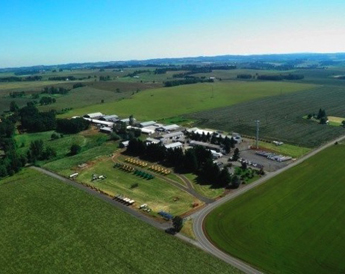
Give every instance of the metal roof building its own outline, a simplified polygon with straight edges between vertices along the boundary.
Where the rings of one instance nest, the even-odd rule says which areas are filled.
[[[105,115],[100,112],[94,112],[96,113],[91,113],[84,115],[84,117],[92,119],[97,119],[104,116]]]
[[[183,145],[181,144],[183,143],[177,142],[173,143],[165,145],[164,145],[166,149],[171,149],[182,148]]]

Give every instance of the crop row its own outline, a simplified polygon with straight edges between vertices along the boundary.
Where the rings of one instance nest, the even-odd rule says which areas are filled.
[[[199,120],[199,126],[203,126],[228,131],[233,131],[245,135],[255,136],[256,129],[255,120],[260,120],[260,138],[270,140],[277,140],[306,147],[315,147],[326,141],[331,140],[340,135],[345,133],[344,128],[321,125],[308,120],[303,119],[303,116],[309,113],[316,113],[321,108],[326,110],[327,115],[341,117],[345,117],[345,110],[343,107],[345,104],[345,88],[341,87],[323,87],[306,91],[269,97],[227,107],[201,112],[186,116],[188,118]]]

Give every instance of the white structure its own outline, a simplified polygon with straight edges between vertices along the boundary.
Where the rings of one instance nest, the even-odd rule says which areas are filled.
[[[151,139],[150,137],[146,139],[145,142],[151,144],[152,143],[153,144],[157,144],[161,143],[160,140],[159,140],[152,138]]]
[[[139,124],[141,128],[142,128],[155,125],[157,123],[154,121],[146,121],[148,122],[143,122]]]
[[[179,131],[178,132],[168,133],[170,134],[165,134],[161,136],[162,142],[165,142],[169,140],[175,141],[173,140],[179,140],[184,139],[184,135],[183,132]]]
[[[174,142],[176,143],[172,143],[170,144],[164,145],[166,149],[171,149],[182,148],[183,144],[179,142]]]
[[[141,130],[141,133],[150,135],[155,133],[155,130],[153,129],[151,129],[147,127],[139,129]]]
[[[115,122],[119,120],[118,116],[116,115],[107,115],[102,117],[98,120],[101,120],[111,122]]]
[[[114,124],[113,122],[109,122],[96,119],[84,118],[86,120],[91,122],[91,123],[105,127],[110,127],[112,128]]]
[[[176,124],[172,124],[172,125],[161,126],[157,128],[157,131],[161,131],[165,132],[170,131],[174,131],[180,128],[180,126]]]
[[[214,131],[200,129],[196,127],[188,129],[187,128],[187,132],[191,133],[192,132],[193,132],[200,135],[204,134],[205,135],[209,134],[211,135],[215,133]]]
[[[112,128],[108,127],[101,127],[100,130],[102,132],[108,133],[112,133],[113,132]]]
[[[211,153],[213,158],[216,159],[220,158],[224,155],[221,153],[217,152],[214,150],[210,150]]]
[[[100,112],[94,112],[96,113],[91,113],[84,115],[85,118],[96,119],[100,118],[104,116],[105,115]]]

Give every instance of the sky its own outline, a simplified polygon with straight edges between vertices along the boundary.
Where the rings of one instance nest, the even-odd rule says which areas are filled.
[[[87,62],[129,60],[141,60],[154,58],[177,57],[208,56],[231,54],[238,54],[242,55],[259,54],[309,52],[345,52],[345,0],[291,0],[287,1],[269,0],[114,0],[0,0],[0,67],[9,67]]]

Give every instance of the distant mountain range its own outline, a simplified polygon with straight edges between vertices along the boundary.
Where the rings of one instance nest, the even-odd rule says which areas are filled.
[[[190,64],[201,65],[226,64],[251,63],[279,63],[287,65],[295,64],[300,64],[308,61],[313,62],[319,62],[325,66],[330,65],[334,65],[345,62],[345,53],[294,53],[292,54],[274,54],[252,55],[231,55],[209,56],[188,57],[176,58],[161,58],[142,60],[116,61],[100,62],[71,63],[67,64],[47,65],[41,65],[26,67],[4,68],[0,69],[0,72],[19,72],[21,71],[30,73],[47,70],[56,69],[75,69],[98,68],[118,68],[132,66],[130,67],[155,66],[174,66]]]

